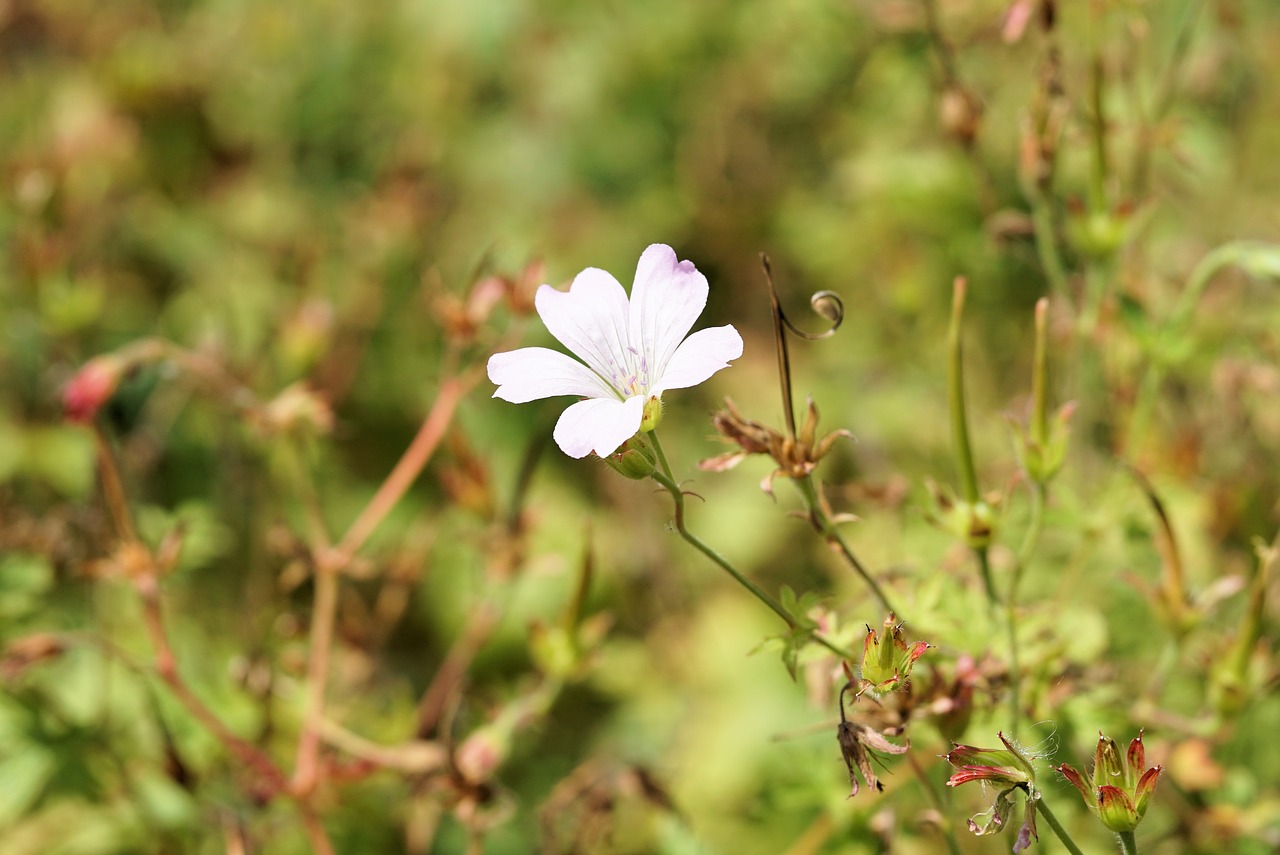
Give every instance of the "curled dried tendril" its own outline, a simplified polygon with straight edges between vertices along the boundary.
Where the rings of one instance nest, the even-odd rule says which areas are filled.
[[[796,431],[789,354],[785,334],[787,330],[805,341],[818,341],[831,337],[842,324],[844,317],[844,304],[837,294],[828,290],[816,292],[810,299],[810,305],[814,312],[830,323],[829,329],[816,333],[807,332],[795,326],[783,311],[777,292],[768,255],[761,252],[760,259],[769,291],[771,309],[773,314],[781,390],[789,434],[794,438]]]

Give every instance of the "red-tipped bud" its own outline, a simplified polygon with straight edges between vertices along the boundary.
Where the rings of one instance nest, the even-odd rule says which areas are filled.
[[[99,410],[114,394],[124,373],[125,363],[114,355],[104,355],[92,359],[80,369],[64,389],[62,398],[65,417],[73,422],[86,423],[93,420]]]
[[[1066,763],[1056,768],[1080,793],[1086,803],[1108,829],[1118,832],[1130,832],[1135,829],[1145,814],[1162,770],[1161,766],[1145,769],[1145,751],[1142,731],[1130,743],[1126,753],[1121,755],[1118,745],[1111,739],[1100,733],[1095,755],[1092,785],[1074,768]]]
[[[929,643],[919,641],[908,644],[904,639],[901,625],[894,614],[890,613],[885,620],[883,637],[868,626],[864,640],[864,648],[861,666],[860,692],[867,691],[878,694],[891,692],[901,687],[909,677],[914,664],[929,648]]]
[[[1147,770],[1142,776],[1137,785],[1135,792],[1135,806],[1140,820],[1145,814],[1149,803],[1150,797],[1153,793],[1164,766],[1158,765]]]
[[[1035,779],[1035,769],[1030,755],[1000,732],[999,737],[1005,747],[1001,749],[985,748],[957,744],[944,758],[958,769],[947,782],[948,786],[957,786],[974,781],[984,781],[1005,786],[1032,783]]]

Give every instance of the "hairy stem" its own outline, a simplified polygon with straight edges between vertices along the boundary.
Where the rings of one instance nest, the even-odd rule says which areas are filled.
[[[1133,831],[1126,831],[1122,832],[1118,832],[1117,835],[1123,855],[1137,855],[1138,851],[1135,836]]]
[[[1037,791],[1034,799],[1038,812],[1043,817],[1071,855],[1084,855],[1065,828],[1061,824]]]

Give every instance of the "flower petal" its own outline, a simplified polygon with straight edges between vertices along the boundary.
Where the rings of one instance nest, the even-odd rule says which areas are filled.
[[[640,429],[645,397],[634,396],[624,402],[613,398],[599,398],[577,402],[565,410],[556,424],[553,435],[558,446],[568,455],[575,458],[582,458],[592,451],[603,457],[612,453]]]
[[[649,390],[650,395],[658,395],[669,389],[687,388],[703,382],[718,371],[728,367],[728,362],[741,356],[743,351],[742,338],[732,325],[701,330],[685,339],[673,353],[664,370]]]
[[[668,362],[705,307],[708,293],[708,282],[691,261],[679,262],[673,248],[662,244],[653,244],[646,249],[639,260],[630,300],[629,332],[631,344],[639,349],[648,361],[649,376],[655,380],[663,376]]]
[[[488,361],[488,377],[498,388],[492,396],[514,403],[523,403],[544,398],[562,395],[572,395],[590,398],[617,398],[616,393],[605,384],[597,374],[582,364],[559,352],[540,347],[529,347],[495,354]]]
[[[546,284],[539,288],[535,296],[535,305],[539,315],[552,335],[583,361],[608,384],[621,388],[620,378],[632,373],[632,359],[628,336],[628,306],[626,293],[616,279],[608,272],[595,268],[587,268],[576,276],[567,292],[561,292]]]

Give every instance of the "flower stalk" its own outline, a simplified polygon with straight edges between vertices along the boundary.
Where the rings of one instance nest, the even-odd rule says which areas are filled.
[[[882,588],[858,558],[836,526],[835,522],[827,510],[818,489],[811,476],[807,475],[793,480],[805,502],[811,523],[827,542],[849,565],[868,587],[877,601],[882,611],[896,613],[895,609]]]
[[[674,502],[674,526],[683,539],[720,567],[759,600],[786,622],[789,628],[795,629],[798,625],[794,617],[773,598],[740,572],[722,556],[688,529],[685,520],[685,495],[672,476],[671,469],[655,432],[651,432],[649,436],[657,456],[661,471],[655,471],[651,477],[667,490]]]
[[[988,546],[991,534],[989,521],[983,518],[989,514],[989,509],[981,499],[971,447],[964,390],[962,322],[967,283],[962,276],[954,280],[952,310],[948,336],[948,397],[953,444],[958,474],[961,486],[963,507],[962,516],[967,516],[967,540],[978,560],[981,578],[989,604],[994,607],[998,601],[991,572],[988,554]]]
[[[658,469],[650,476],[671,495],[674,505],[673,525],[682,538],[727,573],[738,583],[776,614],[785,622],[790,630],[801,629],[799,621],[774,598],[738,570],[718,552],[699,538],[688,529],[685,519],[685,494],[675,481],[673,474],[656,432],[652,431],[648,435],[658,462]],[[810,631],[809,635],[813,640],[843,659],[852,660],[856,658],[851,652],[840,647],[816,632]]]
[[[1069,833],[1056,817],[1042,797],[1036,792],[1035,803],[1037,811],[1044,819],[1071,855],[1083,855],[1082,850],[1078,847]]]

